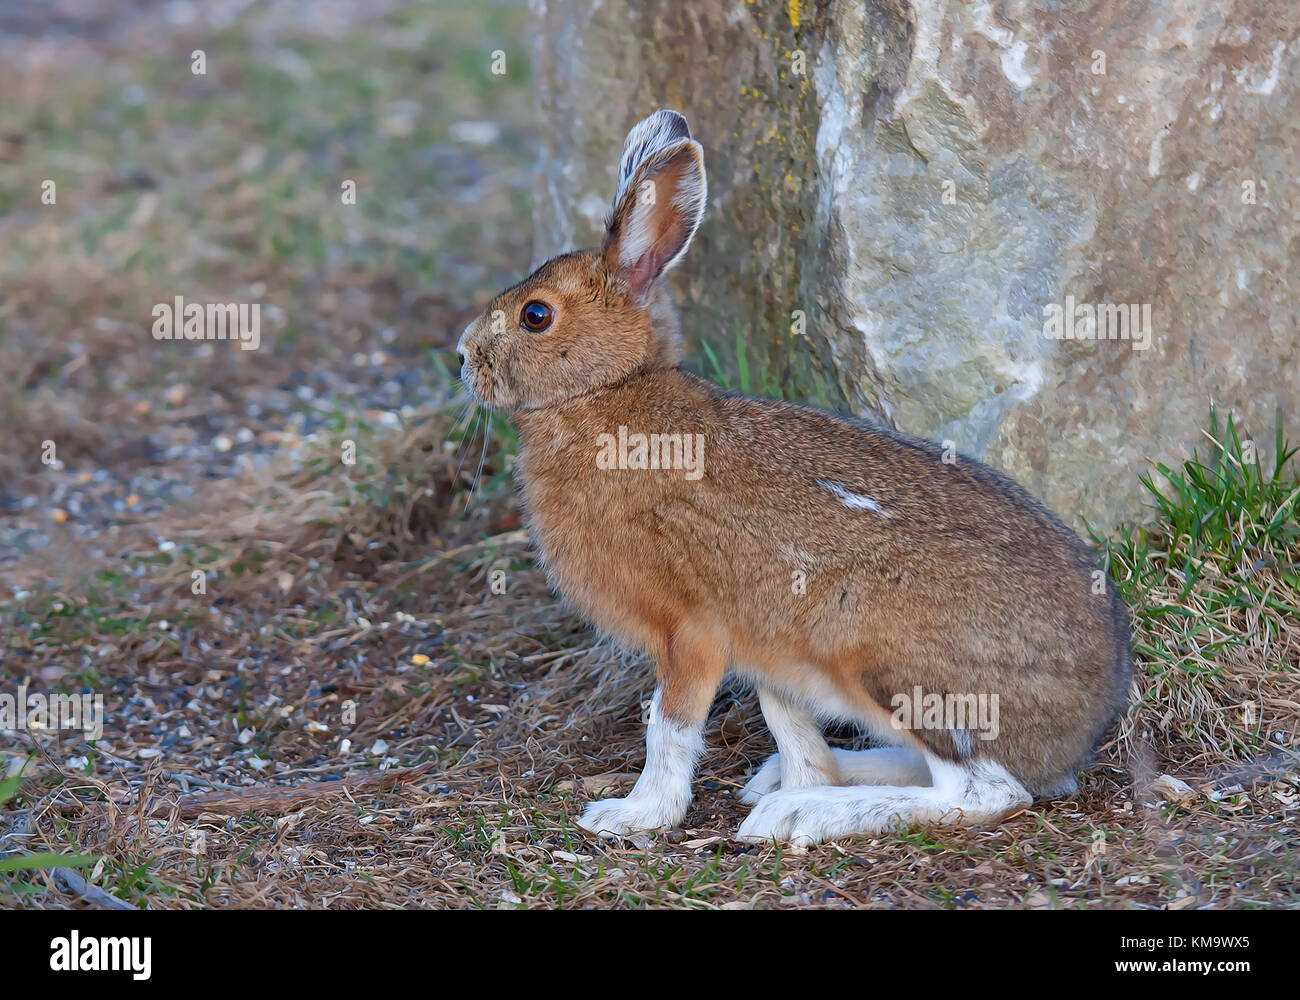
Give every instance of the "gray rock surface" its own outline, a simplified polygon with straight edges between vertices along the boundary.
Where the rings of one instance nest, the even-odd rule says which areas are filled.
[[[544,140],[534,203],[538,258],[598,240],[623,136],[631,124],[660,105],[682,110],[705,149],[711,187],[709,210],[694,247],[672,278],[698,369],[713,375],[697,345],[706,340],[736,379],[741,341],[751,391],[773,391],[880,418],[916,435],[944,441],[1009,473],[1073,522],[1106,526],[1143,515],[1138,475],[1148,457],[1170,463],[1209,444],[1202,435],[1211,402],[1232,410],[1269,456],[1279,407],[1294,438],[1300,428],[1300,5],[1291,0],[1155,0],[1151,3],[903,0],[755,3],[744,0],[539,0],[534,64]],[[1151,341],[1050,338],[1051,310],[1084,303],[1149,306]]]

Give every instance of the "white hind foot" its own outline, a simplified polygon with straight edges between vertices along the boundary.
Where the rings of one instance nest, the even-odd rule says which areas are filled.
[[[925,825],[973,826],[989,823],[1032,802],[1030,795],[1001,765],[989,760],[950,762],[926,753],[926,763],[935,784],[927,787],[854,786],[783,789],[765,795],[738,829],[737,840],[753,843],[782,842],[804,847],[857,834],[878,835],[902,826]]]
[[[831,753],[839,778],[838,785],[857,785],[928,786],[933,782],[923,754],[918,750],[908,747],[882,747],[858,751],[834,748]],[[738,795],[740,801],[749,805],[756,805],[761,798],[784,787],[781,768],[781,754],[777,753],[770,757],[753,775]]]
[[[815,716],[795,701],[772,688],[760,686],[758,693],[764,719],[777,744],[779,752],[770,757],[759,769],[737,796],[741,801],[751,805],[778,788],[799,788],[839,784],[839,777],[835,760]]]
[[[932,778],[924,753],[912,747],[880,747],[859,751],[837,749],[833,752],[843,785],[932,786]]]
[[[781,754],[777,753],[772,755],[759,768],[736,796],[744,804],[755,805],[766,795],[779,789],[781,785]]]

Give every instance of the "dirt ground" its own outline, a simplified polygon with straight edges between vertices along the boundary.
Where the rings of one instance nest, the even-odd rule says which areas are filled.
[[[1133,705],[1069,800],[1038,803],[988,830],[908,830],[799,852],[734,843],[740,786],[774,749],[750,692],[728,687],[713,708],[694,804],[682,828],[636,843],[593,842],[573,822],[590,797],[627,789],[644,760],[642,719],[652,686],[646,662],[600,642],[549,591],[521,525],[509,476],[515,437],[506,423],[471,410],[455,388],[453,342],[484,299],[530,265],[533,119],[526,8],[513,4],[318,5],[271,1],[233,14],[226,4],[103,3],[0,12],[0,476],[0,694],[19,688],[103,696],[103,738],[25,728],[1,734],[0,813],[0,905],[36,907],[924,908],[1295,907],[1300,783],[1300,549],[1292,506],[1265,490],[1215,514],[1229,556],[1197,548],[1195,575],[1180,554],[1189,536],[1176,521],[1105,541],[1112,576],[1133,603],[1137,660]],[[191,301],[261,301],[263,349],[152,339],[150,307],[180,295]],[[56,204],[41,204],[43,181],[57,183]],[[357,204],[339,198],[345,181],[356,181]],[[206,75],[192,73],[194,50],[205,52]],[[488,70],[499,49],[511,71]]]

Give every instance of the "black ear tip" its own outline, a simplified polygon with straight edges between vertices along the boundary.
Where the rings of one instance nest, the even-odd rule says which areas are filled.
[[[691,138],[689,126],[686,117],[679,112],[671,109],[660,109],[650,117],[655,120],[656,130],[668,141],[674,141],[684,138]]]

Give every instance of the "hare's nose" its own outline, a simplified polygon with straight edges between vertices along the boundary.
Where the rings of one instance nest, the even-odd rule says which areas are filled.
[[[466,341],[473,324],[469,324],[461,334],[456,345],[456,354],[459,365],[463,368],[465,363],[465,357]]]

